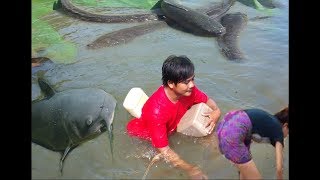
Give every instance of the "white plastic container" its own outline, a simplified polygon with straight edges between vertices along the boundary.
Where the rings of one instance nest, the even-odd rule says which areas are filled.
[[[204,103],[199,103],[194,105],[184,114],[177,126],[177,132],[190,136],[198,137],[202,137],[208,135],[207,132],[208,131],[205,127],[210,117],[206,117],[201,114],[203,113],[212,112],[212,110],[209,106]]]
[[[143,106],[149,97],[148,97],[142,89],[138,87],[133,87],[128,93],[123,103],[124,108],[133,116],[137,118],[140,118],[141,114],[141,111]]]

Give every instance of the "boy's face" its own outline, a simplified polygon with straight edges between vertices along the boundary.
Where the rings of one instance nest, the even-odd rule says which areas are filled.
[[[195,75],[192,75],[192,76],[185,80],[181,82],[177,83],[177,85],[173,85],[175,86],[173,88],[176,93],[181,95],[184,96],[190,96],[192,92],[193,87],[195,86],[194,79]]]

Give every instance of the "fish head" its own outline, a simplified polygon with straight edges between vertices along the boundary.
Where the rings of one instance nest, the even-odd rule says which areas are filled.
[[[83,124],[80,125],[82,130],[83,130],[81,134],[82,137],[86,137],[86,139],[91,139],[88,137],[93,137],[107,131],[110,132],[112,131],[112,127],[114,116],[115,109],[116,105],[116,100],[111,96],[105,96],[105,98],[103,102],[98,108],[95,114],[88,114],[83,121],[79,121]]]
[[[221,36],[225,34],[226,32],[226,31],[225,27],[221,26],[222,27],[213,27],[212,32],[211,30],[212,34],[214,34],[216,36]]]
[[[114,117],[114,113],[116,105],[116,101],[111,95],[100,89],[82,89],[78,90],[72,90],[72,93],[64,94],[63,101],[63,106],[64,122],[67,133],[74,143],[79,142],[83,142],[87,140],[92,139],[106,131],[111,131]]]
[[[104,123],[105,126],[110,133],[112,130],[112,126],[114,117],[114,113],[116,105],[116,100],[111,96],[104,100],[104,104],[101,107],[102,109],[100,113],[100,118],[102,119],[101,123]]]
[[[214,19],[210,18],[209,17],[209,22],[207,27],[206,27],[208,32],[214,36],[217,37],[224,35],[226,33],[226,29],[221,23]]]

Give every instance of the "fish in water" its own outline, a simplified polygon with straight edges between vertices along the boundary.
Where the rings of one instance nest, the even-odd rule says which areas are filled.
[[[105,47],[110,47],[122,44],[124,44],[131,41],[135,38],[144,34],[152,32],[168,25],[163,21],[153,21],[155,22],[144,23],[146,24],[138,25],[133,27],[121,29],[120,30],[111,32],[101,36],[95,40],[91,43],[87,44],[87,48],[90,49],[97,49]]]
[[[168,25],[174,28],[190,33],[201,36],[216,37],[218,38],[218,44],[223,54],[230,60],[243,59],[244,57],[238,46],[238,36],[247,23],[247,18],[245,14],[239,12],[225,15],[225,14],[235,2],[237,0],[223,0],[205,12],[199,10],[195,10],[184,6],[178,3],[174,0],[159,0],[151,10],[149,15],[153,15],[155,22],[148,23],[108,33],[98,38],[87,45],[87,49],[98,49],[100,48],[114,46],[130,42],[136,37],[167,26]],[[65,11],[75,15],[81,19],[98,22],[131,22],[131,20],[127,21],[126,18],[132,16],[130,15],[116,15],[112,16],[107,15],[93,14],[80,9],[71,4],[70,0],[58,0]],[[132,20],[140,22],[153,19],[145,18],[141,18],[141,16],[132,15],[133,16]],[[109,18],[111,20],[101,20]]]
[[[204,32],[204,34],[199,34],[198,27],[195,26],[191,29],[186,29],[171,19],[165,16],[160,8],[159,15],[163,13],[164,17],[158,21],[149,22],[144,24],[122,29],[105,34],[99,37],[91,43],[87,44],[87,48],[92,50],[95,49],[99,49],[99,48],[116,46],[118,45],[127,43],[131,41],[137,37],[160,29],[169,26],[178,30],[196,34],[198,31],[198,35],[206,36],[207,32]],[[215,3],[213,6],[207,7],[207,10],[201,9],[195,10],[191,10],[187,12],[182,12],[188,16],[192,16],[193,13],[197,11],[197,16],[201,12],[210,16],[211,19],[220,17],[226,13],[234,3],[234,0],[225,0],[219,3]],[[221,28],[220,23],[216,24],[217,22],[213,20],[209,20],[215,23],[210,25],[217,26],[217,34],[219,34],[219,28]],[[162,0],[160,0],[154,7],[159,8],[156,10],[159,10]],[[174,6],[169,8],[187,9],[179,4],[178,7]],[[178,18],[184,14],[182,14],[176,17]],[[197,23],[201,25],[201,22]]]
[[[225,29],[219,22],[205,14],[181,5],[176,3],[172,0],[159,0],[151,9],[148,13],[142,14],[120,15],[111,15],[97,14],[86,11],[79,8],[72,4],[70,0],[58,0],[56,4],[54,1],[54,9],[56,10],[62,8],[65,12],[83,20],[94,22],[116,23],[123,22],[141,22],[151,20],[162,20],[165,18],[163,16],[174,21],[182,27],[188,32],[195,34],[214,36],[218,36],[224,33]],[[227,0],[230,2],[234,3],[234,0]]]
[[[38,100],[32,102],[32,142],[33,142],[46,148],[53,151],[60,152],[62,156],[61,157],[59,167],[62,174],[63,163],[69,153],[79,145],[98,136],[104,132],[108,131],[109,135],[111,152],[112,154],[112,126],[116,104],[116,99],[102,89],[94,88],[73,89],[57,92],[43,79],[39,77],[38,82],[41,90],[46,96],[44,99]]]
[[[221,18],[221,24],[226,27],[226,33],[222,36],[218,37],[217,41],[222,53],[230,60],[239,60],[244,59],[244,56],[238,45],[239,34],[240,34],[247,23],[247,15],[239,12],[235,13],[233,13],[227,14]]]
[[[176,3],[175,2],[174,0],[162,0],[161,7],[161,9],[167,18],[170,18],[186,30],[191,32],[194,34],[198,34],[204,36],[204,35],[211,36],[219,36],[224,34],[226,30],[225,29],[219,22],[207,15]]]
[[[95,22],[108,23],[113,23],[132,22],[142,22],[147,21],[158,20],[158,16],[155,14],[150,12],[146,13],[137,14],[121,15],[113,15],[97,14],[86,11],[79,8],[72,4],[70,0],[59,0],[56,2],[54,2],[53,7],[54,10],[57,10],[61,8],[65,11],[62,12],[65,12],[77,18],[81,19],[85,21]]]

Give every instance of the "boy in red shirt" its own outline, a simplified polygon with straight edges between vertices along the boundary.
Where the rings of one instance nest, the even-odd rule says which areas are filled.
[[[167,160],[175,166],[185,170],[191,178],[203,179],[207,179],[207,176],[197,167],[187,163],[182,159],[169,147],[168,136],[175,132],[178,124],[181,118],[192,105],[203,102],[207,104],[213,111],[205,114],[204,115],[210,118],[206,127],[209,135],[213,130],[215,125],[219,119],[221,112],[214,100],[210,98],[203,92],[196,87],[194,83],[194,64],[185,56],[180,56],[170,55],[164,62],[162,68],[162,80],[163,84],[153,93],[143,106],[141,117],[130,120],[127,125],[127,130],[129,135],[138,137],[143,139],[150,140],[152,144],[163,156]]]

